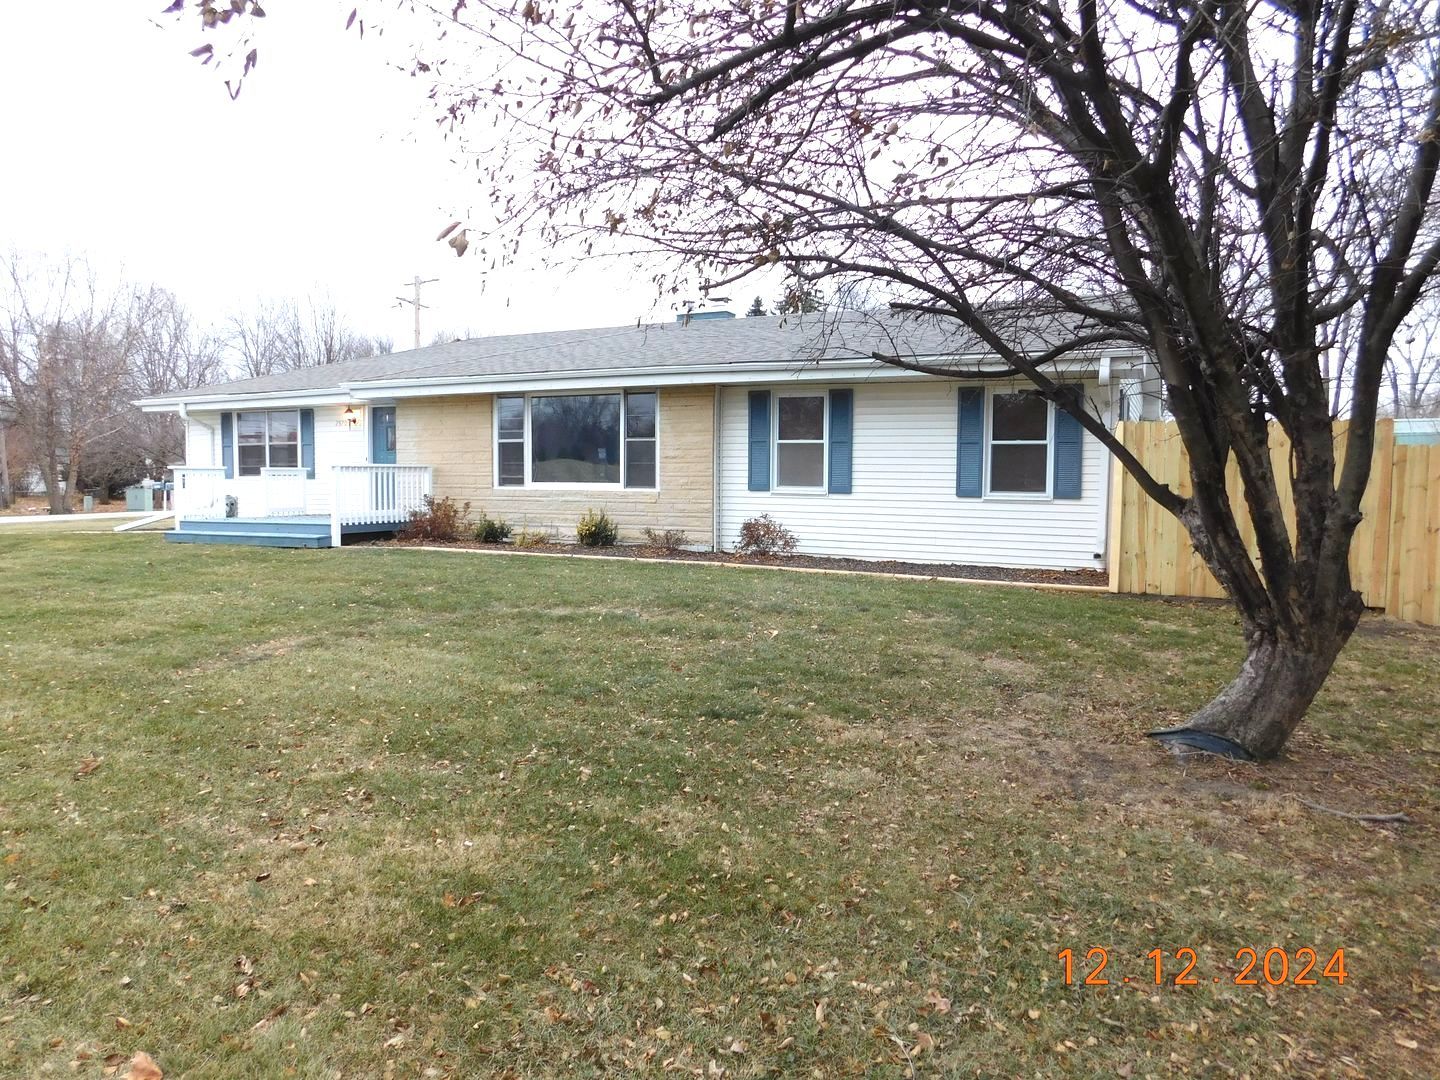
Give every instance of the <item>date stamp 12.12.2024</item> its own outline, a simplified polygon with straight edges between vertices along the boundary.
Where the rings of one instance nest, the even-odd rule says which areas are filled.
[[[1062,964],[1064,984],[1100,987],[1121,984],[1169,985],[1178,987],[1225,983],[1241,986],[1281,986],[1314,987],[1326,982],[1343,985],[1347,976],[1343,948],[1334,949],[1326,959],[1324,952],[1308,947],[1289,949],[1274,947],[1262,949],[1243,947],[1236,951],[1233,962],[1223,964],[1223,973],[1203,971],[1198,951],[1187,946],[1171,949],[1154,948],[1140,957],[1128,958],[1136,962],[1123,971],[1127,963],[1116,954],[1112,965],[1112,948],[1092,945],[1080,958],[1072,948],[1059,949],[1056,959]]]

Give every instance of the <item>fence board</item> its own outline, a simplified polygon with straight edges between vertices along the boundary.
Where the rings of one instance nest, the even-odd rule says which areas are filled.
[[[1370,484],[1361,505],[1363,518],[1352,541],[1351,567],[1354,584],[1368,605],[1407,620],[1440,625],[1440,445],[1396,446],[1393,421],[1381,420],[1377,426]],[[1184,596],[1223,597],[1223,590],[1196,554],[1179,522],[1148,499],[1133,479],[1116,463],[1112,465],[1109,558],[1112,591]],[[1117,426],[1116,435],[1159,481],[1189,495],[1188,460],[1174,422],[1128,422]],[[1289,440],[1277,426],[1271,426],[1271,456],[1285,518],[1293,533],[1295,517]],[[1254,555],[1256,550],[1254,529],[1244,502],[1238,467],[1233,455],[1226,467],[1226,482],[1241,535]],[[1343,466],[1348,422],[1334,424],[1337,469]]]

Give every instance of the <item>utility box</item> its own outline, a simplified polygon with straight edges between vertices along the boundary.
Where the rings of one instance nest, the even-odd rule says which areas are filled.
[[[126,507],[127,511],[134,511],[141,512],[153,509],[153,494],[151,488],[133,484],[125,489]]]

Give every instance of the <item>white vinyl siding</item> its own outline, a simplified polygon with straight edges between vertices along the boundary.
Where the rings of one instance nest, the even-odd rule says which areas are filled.
[[[1108,454],[1087,432],[1083,437],[1082,498],[1073,500],[995,496],[978,499],[956,498],[957,383],[943,380],[900,379],[849,384],[854,390],[853,451],[853,493],[845,496],[748,491],[748,387],[724,389],[721,408],[719,533],[723,549],[733,550],[743,520],[767,513],[797,535],[800,553],[855,558],[1056,569],[1103,568],[1103,538]],[[795,386],[772,387],[772,411],[779,393],[794,391]],[[1094,382],[1086,384],[1087,398],[1099,395]],[[1023,385],[997,384],[999,390],[1023,389]]]
[[[362,464],[368,461],[368,420],[351,428],[343,417],[343,405],[314,407],[316,477],[306,481],[307,511],[314,514],[328,514],[332,489],[329,469],[332,464]],[[222,466],[220,413],[191,410],[186,439],[186,465],[202,467]],[[227,482],[227,490],[239,499],[239,516],[258,513],[262,499],[262,477],[235,476]]]

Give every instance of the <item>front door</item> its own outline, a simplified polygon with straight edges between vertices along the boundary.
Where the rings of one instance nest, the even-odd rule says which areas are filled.
[[[381,407],[373,409],[371,461],[375,464],[396,464],[396,407]]]

